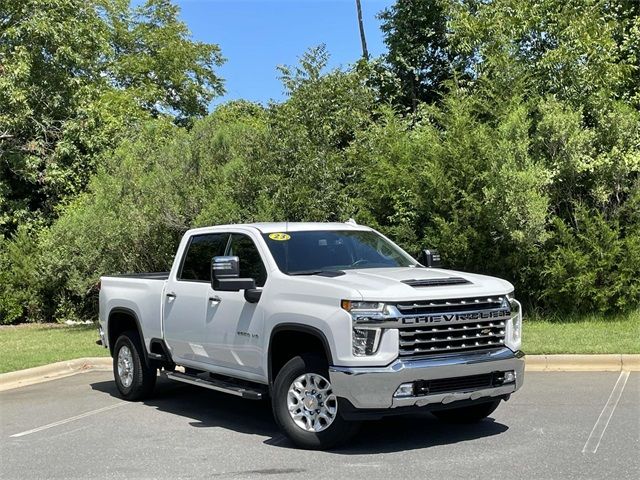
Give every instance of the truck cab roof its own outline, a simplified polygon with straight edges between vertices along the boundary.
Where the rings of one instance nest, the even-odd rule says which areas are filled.
[[[280,232],[320,231],[327,230],[353,230],[368,231],[373,229],[363,225],[359,225],[352,221],[342,223],[340,222],[264,222],[237,224],[220,225],[205,227],[189,230],[189,233],[201,232],[204,233],[208,231],[230,228],[244,227],[257,229],[260,233],[264,234]]]

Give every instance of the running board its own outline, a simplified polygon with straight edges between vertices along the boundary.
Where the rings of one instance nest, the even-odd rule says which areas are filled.
[[[244,386],[235,385],[231,383],[218,380],[204,379],[194,375],[190,375],[179,372],[167,372],[163,374],[168,378],[185,383],[199,386],[213,390],[241,397],[247,399],[256,400],[260,400],[263,398],[263,394],[260,390],[248,388]]]

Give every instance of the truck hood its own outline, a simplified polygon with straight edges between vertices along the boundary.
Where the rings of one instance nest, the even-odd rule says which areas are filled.
[[[513,285],[507,281],[493,277],[451,270],[428,268],[380,268],[345,270],[345,275],[334,277],[314,277],[335,285],[342,285],[359,292],[363,300],[380,301],[405,301],[475,297],[507,294],[513,291]],[[468,283],[455,283],[440,285],[441,281],[450,282],[452,277]]]

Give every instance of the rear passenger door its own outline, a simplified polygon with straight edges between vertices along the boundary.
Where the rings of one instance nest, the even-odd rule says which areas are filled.
[[[165,292],[164,305],[164,338],[170,348],[174,360],[189,363],[195,362],[202,363],[209,363],[210,359],[205,346],[207,327],[205,319],[208,294],[210,286],[211,257],[223,255],[227,247],[230,233],[210,233],[194,235],[190,238],[182,258],[180,266],[174,277],[170,276]]]
[[[216,291],[209,284],[207,296],[210,300],[206,307],[207,337],[207,350],[213,363],[218,366],[260,375],[265,374],[262,367],[263,325],[263,311],[260,303],[250,303],[245,300],[243,291],[236,292]],[[239,257],[240,278],[255,278],[257,288],[262,288],[267,283],[267,271],[261,255],[254,241],[249,235],[241,233],[232,233],[225,255]]]

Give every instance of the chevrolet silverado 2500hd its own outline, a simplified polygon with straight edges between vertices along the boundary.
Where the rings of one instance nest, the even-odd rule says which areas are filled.
[[[417,410],[429,411],[444,421],[469,422],[481,420],[523,385],[524,361],[521,346],[521,306],[513,296],[513,285],[501,279],[437,268],[439,256],[425,249],[419,262],[374,229],[350,223],[263,223],[207,227],[188,231],[181,241],[170,272],[101,277],[99,342],[111,351],[116,386],[124,399],[139,400],[152,394],[158,373],[171,379],[251,399],[271,398],[275,419],[285,434],[297,445],[306,448],[329,448],[350,437],[358,420]]]

